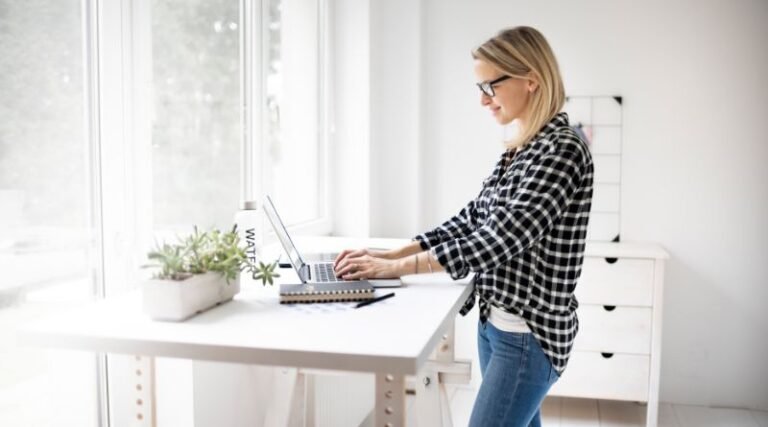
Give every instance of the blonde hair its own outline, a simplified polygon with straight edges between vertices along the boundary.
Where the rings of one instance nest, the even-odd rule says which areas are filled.
[[[538,83],[538,88],[532,92],[528,107],[528,121],[514,140],[506,142],[508,148],[521,147],[530,142],[533,138],[563,107],[565,100],[565,92],[557,61],[548,42],[538,30],[525,25],[503,30],[472,51],[473,58],[486,61],[503,73],[516,78],[533,79]]]

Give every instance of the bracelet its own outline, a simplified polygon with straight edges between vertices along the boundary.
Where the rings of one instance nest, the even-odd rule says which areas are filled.
[[[414,254],[415,260],[415,273],[413,274],[418,274],[418,254]]]
[[[428,252],[427,255],[427,263],[429,270],[429,271],[432,275],[433,271],[431,264],[431,258]]]

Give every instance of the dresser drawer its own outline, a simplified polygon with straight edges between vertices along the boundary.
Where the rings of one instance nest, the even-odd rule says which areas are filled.
[[[650,354],[652,315],[652,309],[644,307],[589,305],[585,304],[578,307],[579,329],[574,345],[574,350],[613,353]]]
[[[612,264],[607,262],[605,258],[585,257],[580,278],[576,287],[575,294],[580,303],[590,304],[613,305],[652,306],[654,277],[654,261],[646,259],[619,259]]]
[[[565,396],[598,399],[609,399],[635,401],[647,401],[648,397],[650,362],[650,356],[614,354],[608,359],[600,353],[573,351],[568,366],[562,376],[553,386],[550,390],[549,395],[556,396]]]

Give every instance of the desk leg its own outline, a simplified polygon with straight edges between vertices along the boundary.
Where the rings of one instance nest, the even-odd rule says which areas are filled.
[[[417,376],[415,386],[415,392],[416,396],[414,404],[417,418],[418,426],[440,426],[447,427],[451,426],[450,414],[447,419],[443,419],[443,404],[442,400],[445,395],[445,386],[439,382],[439,375],[437,371],[433,369],[425,369],[421,374]]]
[[[157,427],[156,404],[156,389],[155,358],[144,356],[111,355],[109,361],[110,368],[121,371],[129,368],[132,375],[127,383],[121,383],[130,386],[130,392],[124,394],[123,390],[116,392],[117,398],[128,397],[130,406],[118,410],[120,422],[124,421],[138,427]],[[122,418],[128,416],[127,420]],[[123,405],[122,398],[120,404]]]
[[[450,410],[450,404],[447,394],[445,376],[451,376],[452,364],[456,363],[454,349],[454,323],[452,322],[436,347],[429,362],[425,365],[421,373],[416,378],[415,387],[416,397],[415,406],[419,426],[435,426],[452,427],[452,416]]]
[[[403,427],[405,424],[405,376],[382,373],[376,373],[375,405],[374,414],[375,426],[380,427]]]
[[[455,363],[455,321],[452,321],[447,331],[442,337],[441,341],[437,348],[435,357],[438,362],[449,363]],[[450,409],[450,401],[448,398],[445,378],[447,374],[442,374],[437,371],[435,375],[439,386],[439,406],[441,413],[442,427],[452,427],[452,415]]]
[[[442,335],[440,343],[438,344],[433,356],[435,360],[442,362],[453,362],[455,359],[455,321],[451,322],[446,332]]]
[[[267,410],[265,418],[265,426],[270,427],[296,427],[305,425],[305,416],[306,410],[305,406],[306,378],[305,374],[301,373],[295,368],[276,368],[274,375],[274,393]]]

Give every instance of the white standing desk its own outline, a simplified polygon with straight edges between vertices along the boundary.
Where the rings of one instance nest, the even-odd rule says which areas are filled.
[[[469,362],[455,362],[453,348],[453,325],[455,317],[471,290],[467,280],[455,282],[445,273],[403,277],[404,287],[377,290],[377,295],[395,291],[395,297],[358,309],[351,303],[332,303],[318,309],[319,305],[280,305],[276,287],[248,285],[233,300],[180,323],[154,321],[142,314],[140,294],[136,292],[103,300],[65,315],[42,320],[20,331],[20,341],[31,345],[92,351],[99,353],[126,354],[321,370],[367,372],[376,374],[376,391],[373,418],[377,426],[401,426],[405,424],[406,376],[418,375],[415,388],[419,425],[450,425],[450,415],[445,400],[444,379],[470,375]],[[324,238],[300,240],[302,250],[315,246],[330,250],[364,244],[380,247],[404,243],[398,240],[359,240]],[[270,415],[265,424],[282,425],[290,424],[291,413]]]

